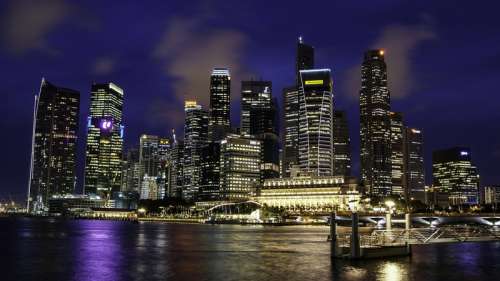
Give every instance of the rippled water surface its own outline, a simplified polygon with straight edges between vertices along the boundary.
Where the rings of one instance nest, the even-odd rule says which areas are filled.
[[[412,257],[356,262],[330,260],[329,246],[326,240],[329,228],[318,226],[289,226],[285,227],[148,223],[133,224],[128,222],[54,219],[0,218],[0,280],[275,280],[279,281],[298,280],[451,280],[500,280],[500,242],[432,245],[415,247]]]

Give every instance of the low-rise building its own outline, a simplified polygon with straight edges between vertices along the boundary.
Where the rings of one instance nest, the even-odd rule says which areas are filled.
[[[299,175],[294,177],[270,179],[265,180],[255,199],[257,201],[269,207],[275,207],[289,209],[298,209],[315,211],[349,210],[349,202],[359,201],[361,195],[356,187],[358,187],[356,179],[348,177],[338,176],[319,176]]]

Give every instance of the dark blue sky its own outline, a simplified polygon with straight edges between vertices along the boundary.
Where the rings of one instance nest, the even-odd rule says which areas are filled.
[[[15,1],[0,2],[0,94],[7,99],[0,103],[1,119],[0,199],[10,197],[23,200],[27,191],[33,98],[38,89],[42,77],[57,85],[75,89],[81,92],[81,144],[85,142],[84,133],[91,83],[113,81],[125,90],[124,122],[127,148],[136,143],[141,133],[169,135],[171,128],[182,130],[184,97],[195,97],[207,106],[210,68],[218,66],[229,66],[233,77],[232,112],[234,125],[239,121],[239,81],[253,77],[272,80],[274,94],[281,97],[281,89],[293,82],[295,48],[297,37],[302,34],[306,42],[316,47],[316,66],[332,68],[336,107],[348,111],[355,171],[359,171],[359,115],[358,100],[360,65],[364,50],[374,47],[385,48],[393,110],[404,112],[406,124],[424,130],[427,178],[431,179],[431,150],[457,145],[470,146],[484,184],[500,184],[500,91],[498,85],[500,77],[500,3],[493,1],[221,1],[142,1],[80,1]],[[80,144],[80,157],[84,151]]]

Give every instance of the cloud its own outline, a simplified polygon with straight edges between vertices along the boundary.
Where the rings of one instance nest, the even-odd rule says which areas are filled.
[[[388,82],[391,93],[391,97],[396,99],[405,97],[415,90],[417,85],[414,74],[412,71],[412,56],[413,52],[423,41],[435,39],[436,35],[431,26],[426,24],[412,25],[406,25],[397,24],[391,25],[384,28],[379,36],[371,47],[379,49],[384,49],[386,53],[385,57],[388,69]],[[358,98],[361,81],[361,68],[360,64],[348,69],[347,76],[346,91],[353,97]]]
[[[239,97],[239,84],[235,82],[250,75],[243,63],[244,47],[248,39],[244,34],[236,30],[223,28],[211,28],[205,16],[195,18],[175,18],[171,20],[161,40],[154,50],[153,56],[163,64],[165,73],[173,82],[174,98],[181,103],[187,98],[195,99],[207,109],[209,104],[209,79],[212,68],[217,67],[229,67],[233,83],[231,93],[233,101]]]
[[[102,75],[107,75],[113,72],[115,68],[116,64],[115,60],[111,58],[101,57],[103,58],[99,58],[93,63],[91,71],[92,71],[92,74],[101,76]]]
[[[2,27],[0,31],[1,35],[2,45],[10,52],[18,55],[34,49],[42,50],[51,53],[55,52],[48,45],[46,41],[46,36],[69,15],[71,9],[70,5],[61,0],[48,0],[44,1],[28,0],[11,1],[2,16]]]

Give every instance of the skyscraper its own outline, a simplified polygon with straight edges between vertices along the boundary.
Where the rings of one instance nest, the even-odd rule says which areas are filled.
[[[425,193],[425,168],[424,163],[423,140],[423,135],[422,131],[414,128],[405,128],[404,133],[404,182],[403,184],[405,192],[407,198],[418,200],[422,202],[426,202]]]
[[[298,86],[294,86],[283,89],[283,103],[284,107],[283,109],[284,121],[283,128],[284,126],[283,145],[283,158],[282,173],[284,177],[289,177],[291,168],[298,165],[298,148],[299,126],[299,105]]]
[[[220,148],[220,196],[221,200],[236,201],[242,201],[247,200],[250,196],[255,195],[256,189],[260,181],[260,173],[259,169],[261,160],[260,152],[261,154],[260,142],[252,137],[229,134],[225,139],[221,141]]]
[[[171,165],[169,170],[170,174],[170,180],[169,189],[167,193],[169,197],[173,197],[182,198],[182,189],[184,185],[184,142],[181,140],[177,141],[174,137],[173,148],[172,146]]]
[[[331,71],[328,69],[314,69],[310,70],[300,70],[300,80],[301,84],[299,92],[299,154],[298,156],[299,166],[302,171],[318,176],[328,176],[332,174],[333,152],[332,128],[333,124],[333,100]]]
[[[305,44],[302,37],[299,37],[297,42],[296,63],[295,74],[296,80],[294,86],[283,88],[283,104],[284,108],[283,112],[284,118],[284,133],[282,142],[284,147],[283,155],[282,175],[289,178],[291,167],[298,166],[298,159],[299,119],[299,99],[300,77],[300,70],[314,69],[314,49],[312,46]]]
[[[185,115],[184,138],[184,177],[183,198],[187,200],[196,200],[201,182],[201,157],[202,151],[207,144],[208,140],[208,112],[202,109],[201,105],[199,105],[194,101],[185,101]]]
[[[201,201],[212,201],[220,199],[220,142],[209,142],[207,146],[203,148],[201,155],[201,178],[200,189],[198,199]]]
[[[218,141],[224,138],[224,137],[230,130],[230,85],[231,79],[229,71],[227,68],[214,68],[211,74],[210,83],[210,99],[209,122],[209,139],[213,141]]]
[[[28,209],[35,212],[42,211],[46,208],[49,197],[53,195],[60,195],[74,192],[75,182],[76,145],[77,141],[80,98],[79,92],[70,89],[58,87],[42,79],[39,93],[35,97],[31,160],[29,193],[28,198]]]
[[[272,96],[272,85],[271,81],[242,81],[241,124],[241,134],[249,134],[261,141],[261,179],[274,178],[279,177],[279,139],[278,134],[276,101]]]
[[[333,176],[343,176],[347,177],[351,175],[351,161],[350,140],[346,112],[344,111],[335,110],[333,118],[333,128],[332,132],[333,136]]]
[[[370,50],[365,53],[362,66],[360,98],[360,123],[361,153],[360,157],[361,167],[361,178],[364,185],[372,196],[381,196],[390,195],[392,188],[391,159],[391,132],[390,109],[390,95],[387,83],[387,68],[384,59],[384,50]]]
[[[301,35],[298,39],[297,45],[296,66],[296,80],[298,86],[300,83],[300,71],[303,70],[313,69],[314,67],[314,49],[312,46],[305,44]]]
[[[139,148],[130,148],[124,156],[124,166],[122,174],[122,187],[121,191],[126,192],[134,192],[139,193],[140,189],[140,182],[141,168],[139,162]]]
[[[111,193],[120,190],[121,174],[121,161],[123,145],[123,131],[124,127],[122,123],[123,97],[123,90],[113,83],[97,84],[94,83],[91,88],[90,114],[87,125],[86,163],[85,170],[85,194],[96,194],[106,198],[110,198]]]
[[[479,192],[479,175],[476,167],[472,164],[470,148],[464,147],[453,147],[453,148],[435,151],[433,153],[433,186],[437,191],[437,204],[441,206],[469,204],[477,204]]]
[[[272,85],[271,81],[241,81],[241,123],[240,132],[243,134],[258,134],[266,132],[276,132],[275,119],[276,110],[275,105],[272,99]]]
[[[404,185],[404,142],[403,137],[405,129],[403,122],[403,114],[399,112],[390,112],[391,126],[391,163],[392,185],[392,189],[391,193],[398,196],[403,197],[405,196]]]

